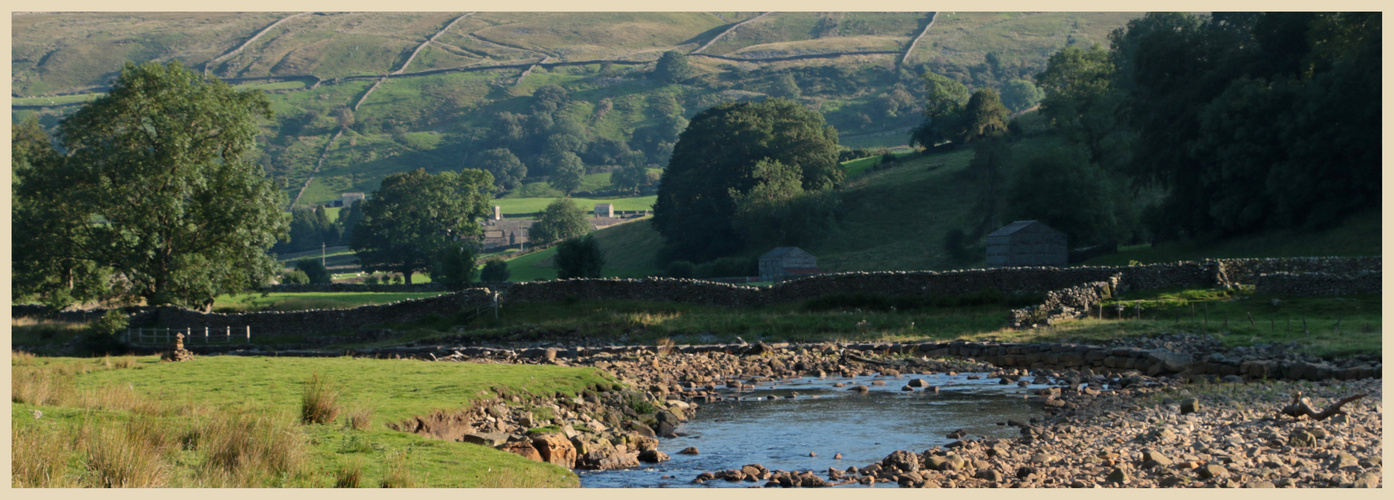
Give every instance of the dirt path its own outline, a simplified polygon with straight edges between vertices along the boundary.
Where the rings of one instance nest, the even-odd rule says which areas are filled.
[[[295,18],[312,14],[307,12],[303,12],[290,15],[278,20],[262,29],[238,47],[205,63],[204,68],[204,74],[207,75],[213,67],[225,60],[230,58],[240,53],[266,33],[285,22]]]
[[[690,55],[694,55],[706,49],[720,39],[733,32],[740,27],[746,24],[765,17],[774,13],[775,12],[765,12],[751,19],[735,24],[725,31],[724,31],[705,44],[689,53]]]
[[[937,16],[937,12],[928,12],[929,21],[921,32],[909,45],[906,49],[900,63],[903,67],[907,63],[909,55],[911,54],[921,39],[928,33],[934,22]]]

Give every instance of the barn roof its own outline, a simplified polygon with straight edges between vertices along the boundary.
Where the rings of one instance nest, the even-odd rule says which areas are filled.
[[[777,247],[772,250],[761,257],[761,259],[772,258],[778,258],[786,256],[795,251],[803,252],[797,247]]]
[[[988,237],[1005,236],[1010,235],[1033,225],[1037,225],[1055,231],[1054,229],[1046,225],[1035,220],[1026,220],[1024,221],[1016,221],[993,232],[987,235]]]

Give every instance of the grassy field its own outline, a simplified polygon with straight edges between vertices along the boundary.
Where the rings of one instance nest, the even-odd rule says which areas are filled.
[[[536,394],[577,393],[588,384],[611,382],[596,370],[545,366],[500,365],[336,358],[264,358],[229,356],[203,357],[193,363],[162,363],[155,357],[79,359],[12,356],[13,393],[12,417],[12,486],[243,487],[577,487],[578,479],[571,471],[479,445],[434,440],[389,429],[386,425],[439,411],[453,411],[496,395],[496,389]],[[340,415],[324,423],[301,423],[303,401],[312,397]],[[316,378],[322,382],[323,391],[312,390]]]
[[[612,203],[616,211],[651,210],[656,200],[656,195],[638,197],[597,199],[583,198],[572,198],[574,203],[588,213],[593,213],[594,205],[602,203]],[[535,214],[541,212],[557,198],[497,198],[490,203],[499,206],[505,215]]]
[[[483,318],[464,325],[463,335],[491,339],[527,340],[554,336],[583,337],[633,343],[650,343],[666,336],[679,343],[729,342],[739,337],[747,341],[848,341],[991,340],[1009,342],[1102,342],[1117,338],[1184,333],[1213,335],[1228,346],[1296,343],[1298,350],[1325,357],[1341,357],[1356,354],[1380,354],[1382,350],[1380,296],[1355,296],[1339,298],[1310,298],[1279,296],[1254,296],[1248,292],[1196,289],[1132,293],[1107,302],[1105,318],[1066,322],[1037,329],[1013,330],[1007,326],[1007,310],[1024,304],[1031,298],[1007,298],[1008,302],[981,305],[904,307],[897,310],[864,305],[851,299],[835,298],[820,305],[796,304],[751,309],[617,300],[585,300],[559,303],[511,305],[501,309],[499,319]],[[408,335],[415,340],[462,334],[460,328],[437,325],[433,331],[418,329]],[[1118,319],[1116,305],[1124,306],[1126,319]]]
[[[604,277],[640,278],[659,274],[659,270],[654,263],[653,257],[662,246],[662,238],[651,226],[649,220],[641,220],[611,227],[591,233],[596,239],[606,260],[603,270]],[[518,282],[555,279],[557,274],[552,261],[557,251],[553,248],[516,257],[507,261],[511,281]]]
[[[385,304],[403,300],[435,296],[445,292],[424,292],[420,293],[392,292],[328,292],[324,293],[284,293],[220,295],[214,301],[214,312],[284,311],[314,309],[342,309],[368,305]]]

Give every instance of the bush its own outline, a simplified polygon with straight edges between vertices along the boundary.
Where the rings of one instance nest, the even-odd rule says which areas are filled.
[[[689,279],[694,277],[696,266],[691,262],[683,260],[678,260],[670,263],[665,269],[665,274],[670,277],[675,278],[680,278]]]
[[[296,269],[304,273],[311,284],[328,284],[332,282],[332,276],[322,263],[318,260],[312,259],[304,259],[296,262]]]
[[[310,283],[308,275],[303,271],[299,269],[296,269],[284,272],[281,276],[280,282],[282,284],[301,285]]]
[[[368,285],[377,285],[379,282],[379,278],[375,275],[371,275],[363,279],[363,284]]]
[[[966,246],[966,234],[961,228],[954,228],[947,233],[944,242],[944,247],[946,251],[953,259],[960,260],[965,260],[969,253]]]
[[[718,278],[751,276],[758,275],[758,259],[754,259],[738,257],[728,257],[701,264],[696,266],[693,276],[699,278]]]
[[[558,248],[555,261],[559,279],[574,278],[600,278],[605,261],[598,244],[593,237],[588,235],[580,238],[574,238],[563,242]]]
[[[509,280],[510,272],[506,262],[498,258],[493,258],[486,262],[480,274],[480,281],[485,282],[504,282]]]
[[[432,262],[431,278],[433,282],[439,282],[448,288],[457,290],[467,288],[474,279],[476,254],[471,245],[461,245],[454,242],[443,247],[435,256]]]
[[[102,317],[92,323],[82,335],[81,345],[88,353],[97,355],[124,352],[127,347],[121,339],[128,326],[128,316],[123,312],[117,309],[107,310]]]

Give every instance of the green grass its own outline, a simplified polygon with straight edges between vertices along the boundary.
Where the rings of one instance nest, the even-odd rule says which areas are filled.
[[[422,292],[418,293],[398,292],[316,292],[312,293],[284,293],[220,295],[214,299],[214,312],[283,311],[288,311],[312,309],[344,309],[367,305],[386,304],[403,300],[436,296],[445,292]]]
[[[652,258],[663,245],[661,236],[651,228],[650,220],[641,220],[614,226],[591,233],[596,239],[607,262],[601,271],[605,277],[637,278],[658,275],[659,271]],[[515,282],[555,279],[557,275],[552,261],[557,251],[554,247],[513,258],[507,261],[510,274],[509,280]]]
[[[128,390],[166,409],[156,414],[161,426],[176,427],[191,412],[216,414],[251,412],[270,415],[298,414],[303,384],[316,374],[342,393],[338,399],[347,407],[372,407],[373,419],[366,431],[352,430],[337,422],[326,425],[295,425],[283,439],[302,439],[309,444],[306,470],[299,477],[278,479],[271,476],[255,484],[270,486],[330,487],[339,468],[358,461],[365,477],[364,486],[373,486],[391,473],[393,457],[406,459],[412,481],[422,487],[536,487],[579,486],[575,473],[552,465],[531,461],[516,455],[472,444],[434,440],[389,429],[386,425],[439,411],[450,412],[467,407],[471,402],[496,396],[492,387],[541,395],[576,394],[589,384],[611,382],[597,370],[546,366],[501,365],[337,358],[263,358],[232,356],[205,356],[192,363],[163,363],[153,357],[138,358],[133,369],[106,369],[82,373],[94,360],[31,357],[18,371],[37,370],[77,373],[69,383],[73,392]],[[74,432],[93,416],[104,421],[137,420],[144,415],[121,410],[105,410],[95,415],[71,401],[65,406],[14,404],[11,413],[17,429],[48,427],[48,432]],[[186,480],[204,459],[197,453],[185,452],[170,459],[173,476]],[[76,462],[64,467],[75,476],[81,470]],[[43,410],[44,418],[35,421],[32,411]],[[190,481],[172,485],[208,485]]]
[[[12,98],[12,105],[19,106],[58,106],[79,103],[89,102],[106,95],[103,93],[90,93],[86,94],[67,95],[48,97],[16,97]]]
[[[588,213],[593,213],[594,205],[602,203],[612,203],[616,211],[651,210],[656,200],[656,195],[638,197],[593,199],[589,198],[571,198],[575,204]],[[499,198],[492,201],[491,205],[500,206],[503,213],[507,215],[532,214],[541,212],[557,198],[551,197],[547,198]]]
[[[1187,289],[1129,293],[1104,303],[1105,319],[1089,319],[1065,323],[1045,329],[1030,331],[1044,340],[1077,339],[1087,341],[1101,341],[1119,337],[1174,332],[1213,334],[1229,347],[1262,344],[1274,345],[1295,342],[1306,352],[1323,357],[1338,357],[1356,354],[1381,354],[1381,296],[1311,297],[1264,296],[1241,291]],[[1124,320],[1119,320],[1115,306],[1124,306]]]

